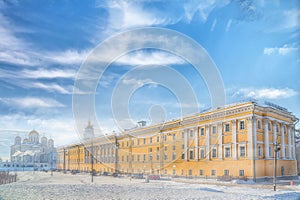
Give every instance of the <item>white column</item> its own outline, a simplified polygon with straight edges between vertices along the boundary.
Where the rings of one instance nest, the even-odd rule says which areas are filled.
[[[210,160],[210,132],[211,126],[209,125],[204,126],[206,127],[205,130],[206,128],[205,132],[206,130],[206,153],[205,151],[206,155],[206,160]]]
[[[296,159],[295,144],[295,129],[293,124],[291,130],[292,130],[291,133],[292,133],[291,136],[291,144],[292,148],[291,146],[292,150],[292,159]]]
[[[248,150],[247,148],[248,152],[247,150],[248,154],[248,158],[250,159],[253,159],[253,151],[254,153],[253,144],[253,121],[254,121],[252,117],[249,117],[248,120],[247,128],[248,130]]]
[[[277,133],[276,126],[277,122],[275,121],[273,121],[273,144],[277,142]]]
[[[291,159],[292,159],[292,143],[291,138],[292,132],[291,134],[292,129],[291,125],[288,125],[287,132],[288,130],[288,158]]]
[[[199,127],[195,127],[194,130],[195,137],[194,144],[195,142],[195,146],[194,153],[196,162],[197,161],[199,160],[199,145],[198,147],[199,141],[199,134],[198,130],[199,132]]]
[[[266,159],[270,158],[269,157],[269,133],[268,124],[269,120],[268,119],[264,119],[264,154]]]
[[[223,135],[222,137],[223,133],[223,129],[221,121],[219,124],[218,122],[218,157],[221,161],[223,158],[223,153],[222,148],[223,150],[222,146],[223,148]]]
[[[189,129],[185,129],[184,132],[184,147],[185,161],[188,161],[188,141],[189,135],[188,137],[189,133]]]
[[[281,130],[281,146],[282,154],[282,158],[285,159],[285,142],[284,138],[285,140],[284,128],[285,124],[282,123]]]
[[[230,121],[232,122],[232,159],[235,160],[237,159],[237,154],[236,145],[237,147],[236,140],[237,135],[236,132],[236,123],[237,121],[235,120]]]
[[[253,147],[253,151],[254,159],[258,158],[257,157],[257,150],[256,152],[257,148],[257,140],[256,125],[256,119],[254,116],[252,119],[252,124],[253,130],[252,134],[253,132],[253,144],[254,142]]]

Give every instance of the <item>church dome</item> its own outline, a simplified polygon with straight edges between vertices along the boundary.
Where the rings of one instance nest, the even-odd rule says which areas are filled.
[[[42,145],[47,146],[47,139],[48,141],[47,137],[43,136],[41,139],[41,141]]]
[[[39,135],[39,134],[36,130],[32,130],[29,134],[30,135]]]
[[[26,137],[23,141],[23,143],[28,143],[29,141],[28,137],[27,139]]]

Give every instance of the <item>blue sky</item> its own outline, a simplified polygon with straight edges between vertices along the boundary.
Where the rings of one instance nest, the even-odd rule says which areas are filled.
[[[197,42],[205,49],[218,68],[224,84],[227,103],[240,101],[251,98],[270,101],[285,107],[299,117],[300,113],[300,77],[299,37],[300,23],[300,2],[296,0],[285,1],[273,0],[241,1],[243,0],[221,1],[208,0],[198,1],[70,1],[66,0],[56,1],[8,1],[0,0],[0,157],[7,158],[9,152],[8,148],[17,134],[23,137],[33,128],[55,140],[57,145],[60,145],[80,140],[75,130],[72,109],[72,94],[77,72],[83,62],[96,46],[106,39],[120,32],[145,27],[163,27],[183,33]],[[150,73],[151,68],[137,68],[144,65],[164,65],[172,68],[188,81],[198,100],[198,110],[210,108],[210,96],[204,80],[191,65],[181,58],[168,52],[151,49],[142,49],[123,56],[110,65],[98,84],[95,95],[95,111],[102,128],[101,133],[108,133],[114,130],[118,132],[111,109],[111,97],[115,86],[119,83],[138,86],[139,88],[131,97],[128,107],[133,121],[145,120],[151,123],[150,116],[154,117],[153,123],[180,117],[182,107],[191,105],[180,105],[175,94],[167,88],[155,83],[150,79],[145,78],[144,74]],[[127,76],[133,69],[137,69],[134,76]]]

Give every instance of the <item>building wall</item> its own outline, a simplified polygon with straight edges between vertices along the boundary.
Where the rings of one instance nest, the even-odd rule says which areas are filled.
[[[282,148],[278,154],[278,176],[283,171],[285,176],[289,176],[296,175],[296,167],[294,143],[294,125],[296,118],[290,113],[286,111],[268,107],[259,106],[251,102],[238,104],[188,117],[181,120],[176,120],[161,124],[137,128],[123,133],[119,137],[111,136],[99,138],[80,146],[83,150],[78,154],[75,149],[77,145],[69,146],[68,154],[72,160],[76,160],[78,156],[85,159],[80,164],[80,170],[91,171],[91,152],[93,152],[94,157],[94,162],[93,167],[95,171],[103,172],[140,173],[173,175],[184,176],[197,176],[214,177],[226,175],[238,177],[246,177],[253,178],[273,176],[273,162],[274,154],[273,144],[276,140]],[[76,163],[72,162],[67,169],[72,169],[76,167]],[[118,148],[115,147],[117,142]],[[57,151],[61,153],[64,151]]]

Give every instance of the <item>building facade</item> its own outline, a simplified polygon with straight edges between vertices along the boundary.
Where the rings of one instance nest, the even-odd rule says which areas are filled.
[[[14,145],[11,146],[10,155],[11,160],[10,167],[18,168],[18,167],[22,168],[26,167],[27,168],[43,169],[47,170],[51,168],[56,168],[56,150],[54,147],[54,143],[53,139],[48,139],[44,136],[39,139],[39,134],[35,129],[28,133],[28,138],[24,138],[22,142],[20,136],[15,137]]]
[[[261,105],[255,102],[246,102],[244,103],[234,104],[211,110],[195,115],[157,125],[143,126],[124,132],[117,136],[113,135],[93,139],[83,144],[70,145],[58,148],[58,159],[57,168],[67,170],[91,171],[92,169],[98,172],[139,173],[179,176],[217,177],[222,176],[247,177],[253,179],[269,177],[273,176],[274,145],[275,141],[281,147],[277,154],[278,159],[277,176],[295,176],[297,172],[297,167],[295,149],[295,124],[299,121],[292,113],[283,108],[267,102]]]

